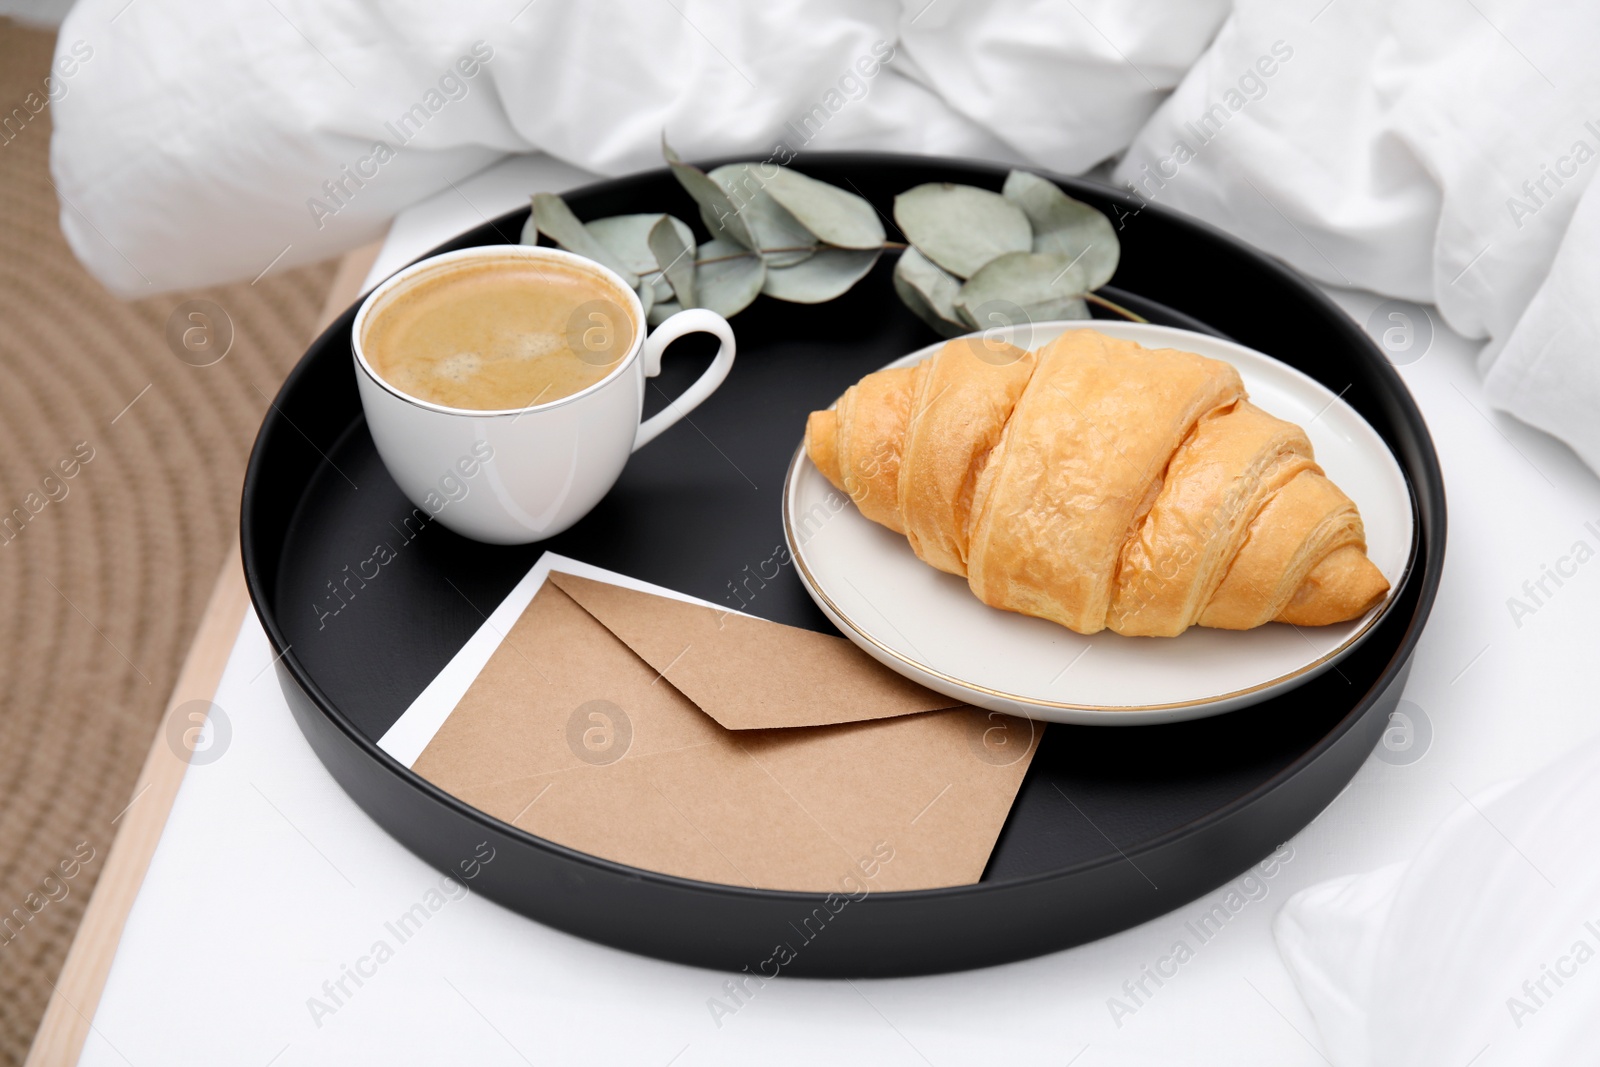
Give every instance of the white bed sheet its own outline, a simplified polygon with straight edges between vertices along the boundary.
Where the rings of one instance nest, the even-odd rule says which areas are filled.
[[[1600,566],[1583,570],[1532,616],[1513,619],[1505,602],[1600,515],[1600,481],[1560,442],[1489,411],[1473,364],[1478,348],[1439,325],[1428,353],[1400,369],[1427,417],[1443,460],[1452,518],[1444,581],[1405,694],[1410,714],[1432,734],[1424,754],[1375,753],[1336,802],[1289,844],[1292,854],[1258,883],[1235,883],[1243,902],[1218,934],[1199,945],[1189,925],[1226,896],[1226,888],[1142,926],[1082,947],[980,972],[901,980],[774,982],[718,1027],[707,1001],[726,997],[721,974],[637,957],[554,932],[473,895],[450,902],[330,1014],[310,1004],[385,937],[385,924],[439,886],[438,875],[379,830],[332,781],[297,731],[269,668],[271,652],[254,616],[245,622],[216,698],[232,724],[231,745],[219,760],[189,769],[119,947],[82,1061],[89,1064],[436,1062],[677,1064],[861,1062],[952,1065],[997,1063],[1319,1065],[1329,1051],[1273,943],[1273,916],[1293,893],[1335,877],[1373,870],[1413,856],[1442,819],[1488,783],[1534,771],[1594,735],[1592,684],[1583,671],[1600,639],[1600,617],[1589,607],[1600,585]],[[537,172],[491,170],[401,216],[371,281],[439,240],[520,201]],[[1195,956],[1148,996],[1133,997],[1144,972],[1188,937]],[[1364,293],[1333,294],[1361,322],[1380,302]]]

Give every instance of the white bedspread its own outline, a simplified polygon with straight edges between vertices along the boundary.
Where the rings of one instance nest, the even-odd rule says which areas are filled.
[[[53,168],[63,199],[63,227],[79,256],[112,290],[129,295],[252,277],[267,267],[312,262],[373,238],[397,211],[509,154],[542,151],[600,175],[660,166],[663,131],[686,158],[739,152],[779,160],[805,149],[870,148],[989,157],[1078,172],[1121,150],[1211,39],[1227,10],[1226,0],[775,0],[755,4],[716,0],[521,0],[468,4],[379,0],[359,5],[290,0],[83,0],[61,28],[60,55],[81,39],[93,50],[56,106]]]
[[[1590,49],[1600,38],[1600,6],[1588,3],[1517,4],[1484,0],[1241,0],[1216,40],[1137,138],[1116,172],[1152,200],[1207,218],[1324,281],[1435,304],[1457,333],[1489,340],[1480,364],[1492,403],[1568,441],[1591,467],[1600,468],[1600,317],[1594,296],[1600,277],[1600,208],[1589,190],[1600,164],[1600,73]]]
[[[1277,919],[1275,931],[1281,953],[1315,1018],[1329,1054],[1338,1067],[1404,1067],[1415,1064],[1592,1064],[1600,1021],[1600,869],[1589,846],[1600,811],[1600,741],[1592,741],[1558,763],[1519,782],[1502,784],[1464,801],[1412,859],[1366,874],[1328,881],[1292,896]]]
[[[979,156],[1077,173],[1127,150],[1116,177],[1149,198],[1216,222],[1327,282],[1435,304],[1458,333],[1488,340],[1482,364],[1492,403],[1561,437],[1600,469],[1600,319],[1591,297],[1600,278],[1600,210],[1586,194],[1600,154],[1600,71],[1587,50],[1600,36],[1600,6],[1573,2],[1539,5],[1474,0],[1240,0],[1230,16],[1228,0],[792,0],[754,5],[721,0],[596,0],[564,5],[551,0],[442,5],[383,0],[358,6],[255,0],[83,0],[64,23],[57,54],[74,68],[55,107],[53,163],[66,234],[81,258],[112,290],[129,296],[241,279],[325,257],[375,237],[397,211],[511,153],[544,152],[596,174],[617,174],[656,164],[663,131],[689,156],[744,152],[785,160],[807,149],[864,147]]]

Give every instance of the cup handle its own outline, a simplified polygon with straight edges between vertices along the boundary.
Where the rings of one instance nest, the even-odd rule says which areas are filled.
[[[696,308],[681,311],[666,319],[645,340],[641,352],[645,377],[655,377],[660,373],[662,353],[671,342],[688,333],[703,332],[712,334],[720,340],[720,347],[710,366],[681,396],[668,402],[667,408],[640,424],[633,445],[634,452],[648,443],[708,398],[726,378],[733,364],[736,349],[734,335],[727,321],[720,315],[707,309]]]

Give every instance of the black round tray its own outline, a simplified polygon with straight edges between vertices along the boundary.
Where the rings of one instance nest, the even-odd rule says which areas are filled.
[[[689,964],[752,971],[784,942],[796,951],[784,975],[891,976],[974,968],[1057,950],[1129,927],[1179,906],[1232,878],[1302,828],[1339,793],[1383,733],[1438,586],[1445,542],[1445,503],[1439,464],[1423,419],[1396,373],[1356,324],[1293,272],[1204,224],[1083,181],[1055,178],[1068,192],[1119,219],[1122,261],[1107,295],[1156,321],[1226,336],[1280,358],[1343,394],[1391,446],[1411,484],[1418,518],[1413,564],[1383,622],[1337,669],[1255,707],[1183,724],[1115,729],[1050,725],[980,883],[941,890],[875,893],[849,906],[809,942],[794,934],[822,897],[698,882],[619,865],[530,835],[466,805],[404,768],[374,744],[547,548],[721,604],[744,565],[766,559],[782,541],[780,485],[808,411],[824,406],[861,375],[936,338],[892,294],[889,257],[842,299],[812,307],[761,298],[734,320],[740,354],[728,381],[694,416],[636,455],[609,496],[581,524],[541,545],[492,548],[430,524],[331,616],[330,583],[343,583],[411,510],[375,453],[357,397],[349,344],[353,307],[326,330],[287,379],[261,427],[244,482],[241,541],[249,593],[279,658],[276,671],[300,728],[336,780],[378,824],[427,861],[452,874],[486,840],[497,852],[471,885],[486,896],[547,924],[606,944]],[[895,194],[921,182],[952,181],[999,189],[1005,170],[979,163],[877,154],[807,155],[800,170],[863,194],[888,217]],[[697,220],[693,204],[664,169],[595,185],[566,196],[580,218],[658,210]],[[834,633],[789,568],[767,585],[748,610],[775,621]],[[646,406],[650,414],[702,370],[711,352],[689,338],[678,344]],[[434,251],[518,240],[526,209],[473,229]]]

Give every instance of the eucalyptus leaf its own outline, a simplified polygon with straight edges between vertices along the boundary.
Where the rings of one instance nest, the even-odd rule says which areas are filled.
[[[815,244],[808,248],[804,248],[793,246],[779,246],[784,251],[763,251],[762,256],[769,268],[783,268],[793,266],[810,258],[825,247],[819,244]]]
[[[1022,210],[998,194],[970,186],[947,183],[927,183],[897,195],[894,205],[894,218],[908,240],[929,259],[957,277],[968,278],[996,257],[1007,253],[1030,251],[1033,239],[1032,228]]]
[[[594,220],[584,224],[589,233],[629,269],[640,276],[653,275],[659,268],[649,244],[649,231],[662,217],[671,218],[679,238],[693,255],[695,247],[694,233],[687,224],[675,218],[658,213],[613,216]]]
[[[695,270],[695,259],[692,245],[686,245],[679,235],[669,216],[661,216],[648,233],[648,244],[661,270],[681,304],[686,307],[695,306],[694,280]]]
[[[712,310],[726,318],[734,315],[749,305],[762,291],[768,272],[768,265],[764,258],[730,241],[718,239],[700,247],[701,262],[696,266],[695,287],[699,306]]]
[[[647,314],[647,325],[652,328],[657,327],[668,318],[684,309],[676,300],[656,303]]]
[[[704,219],[713,237],[726,237],[749,249],[759,248],[759,243],[722,186],[703,171],[682,161],[663,137],[663,153],[674,176],[699,206]]]
[[[953,301],[961,286],[960,281],[923,256],[914,246],[903,251],[893,275],[893,284],[902,301],[934,330],[947,337],[967,332],[970,328],[959,316]]]
[[[548,193],[536,193],[532,198],[533,211],[530,219],[538,232],[549,237],[565,250],[595,261],[618,273],[630,287],[638,285],[638,278],[623,262],[593,236],[559,196]],[[529,235],[525,227],[523,238],[526,244]]]
[[[1082,299],[1084,277],[1081,266],[1065,253],[1011,252],[996,258],[982,268],[963,285],[953,301],[962,319],[974,328],[985,328],[990,324],[983,310],[990,306],[1007,309],[1007,321],[1017,316],[1010,309],[1019,309],[1025,319],[1034,322],[1056,319],[1080,319],[1089,317],[1087,306]]]
[[[760,164],[736,163],[717,168],[708,173],[724,190],[751,232],[768,265],[775,267],[790,266],[807,258],[816,250],[817,238],[787,210],[770,196],[760,176]],[[718,232],[716,217],[702,207],[702,219],[713,234]],[[801,248],[801,251],[775,252],[769,250]]]
[[[1032,251],[1036,253],[1063,253],[1076,258],[1083,269],[1085,291],[1092,291],[1107,283],[1115,272],[1120,256],[1120,244],[1108,216],[1093,207],[1070,197],[1051,181],[1026,172],[1014,170],[1008,175],[1002,196],[1023,211],[1033,228]]]
[[[765,193],[783,208],[807,230],[826,243],[843,248],[867,250],[882,247],[886,234],[877,211],[864,197],[783,167],[773,167],[772,175],[765,175]]]
[[[870,270],[881,253],[881,249],[861,250],[826,248],[803,262],[789,267],[768,269],[762,292],[775,298],[798,303],[821,303],[835,298],[848,290]]]
[[[652,285],[655,301],[665,301],[673,298],[672,290],[665,276],[661,274],[648,242],[649,231],[663,215],[658,213],[615,216],[594,220],[585,224],[585,228],[609,250],[626,264],[628,268],[643,277],[640,288],[647,284]],[[671,216],[664,216],[673,219],[673,225],[680,238],[693,254],[695,247],[694,233],[687,224]]]

